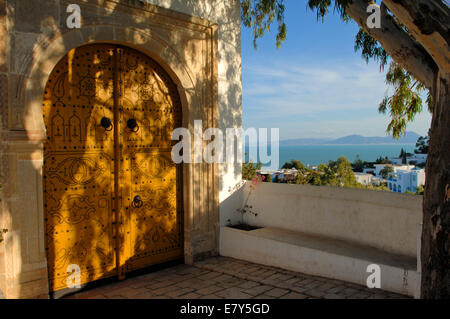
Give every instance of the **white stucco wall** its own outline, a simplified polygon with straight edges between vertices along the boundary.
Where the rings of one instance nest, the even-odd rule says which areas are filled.
[[[350,242],[375,248],[390,253],[417,258],[417,234],[422,218],[422,196],[402,194],[380,191],[327,187],[266,183],[262,183],[250,194],[248,204],[253,206],[253,211],[258,213],[258,217],[247,216],[245,221],[255,226],[273,227]],[[248,195],[248,186],[245,191]]]
[[[242,127],[242,88],[241,65],[241,36],[240,13],[240,0],[197,0],[193,1],[179,0],[140,0],[156,5],[179,12],[205,19],[218,24],[218,58],[219,62],[218,69],[218,95],[219,121],[218,126],[225,131],[226,128],[238,128]],[[233,187],[241,181],[241,165],[233,165],[229,166],[225,164],[221,166],[221,177],[220,197],[221,201],[225,200],[230,194],[229,187]]]
[[[223,129],[224,133],[226,128],[240,128],[242,125],[242,92],[241,69],[241,36],[240,13],[240,0],[197,0],[193,1],[181,0],[140,0],[168,9],[205,19],[218,24],[218,90],[219,128]],[[219,174],[219,195],[221,215],[234,211],[239,208],[242,201],[242,193],[238,192],[242,174],[241,176],[242,169],[241,164],[221,164]],[[240,145],[243,143],[236,143]]]

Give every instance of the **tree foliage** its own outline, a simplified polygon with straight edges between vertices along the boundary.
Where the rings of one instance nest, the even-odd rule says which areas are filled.
[[[262,164],[258,162],[258,163],[255,164],[251,162],[246,161],[246,162],[242,164],[242,178],[249,181],[256,177],[257,175],[257,171],[261,169],[262,165]]]
[[[428,106],[428,110],[432,113],[432,96],[420,81],[415,78],[408,72],[402,68],[399,64],[392,62],[386,75],[386,83],[394,88],[394,92],[392,96],[388,96],[383,99],[379,106],[379,112],[383,114],[390,113],[391,120],[386,130],[391,133],[394,137],[398,138],[406,132],[407,123],[414,121],[415,116],[423,111],[423,107],[422,94],[427,94],[427,98],[426,102]]]
[[[388,54],[378,41],[361,28],[355,38],[355,51],[360,51],[367,64],[371,59],[378,63],[382,72],[389,63],[389,69],[386,75],[386,84],[394,90],[393,94],[384,98],[379,105],[379,112],[383,114],[389,114],[391,120],[386,130],[396,138],[405,134],[408,123],[414,121],[416,115],[423,111],[423,102],[421,97],[424,93],[427,97],[426,102],[431,113],[433,100],[431,94],[424,84],[390,58]],[[257,39],[263,36],[265,32],[270,31],[270,25],[276,21],[278,26],[278,32],[276,38],[276,46],[280,47],[287,37],[287,28],[284,19],[285,6],[283,0],[243,0],[241,13],[243,24],[253,30],[254,46],[256,47]],[[350,21],[345,9],[350,0],[309,0],[307,5],[309,9],[316,12],[317,18],[323,22],[325,17],[331,10],[338,13],[343,21]],[[399,28],[408,31],[394,16],[393,20]]]
[[[422,95],[427,95],[426,101],[428,109],[431,114],[433,100],[430,92],[424,85],[410,73],[397,63],[391,60],[385,49],[381,46],[379,42],[361,28],[355,38],[355,51],[360,51],[362,56],[368,64],[370,60],[377,61],[382,72],[389,63],[389,68],[386,74],[386,84],[394,90],[393,94],[384,98],[381,102],[378,109],[380,113],[385,114],[389,113],[391,120],[387,128],[387,132],[398,138],[406,132],[407,124],[413,121],[416,115],[422,112],[423,106]],[[398,21],[397,24],[401,27]]]
[[[335,172],[336,179],[335,186],[348,187],[356,187],[357,183],[351,164],[344,156],[340,156],[337,161],[330,161],[329,166],[332,171]]]
[[[449,52],[450,8],[448,1],[436,0],[382,0],[380,8],[382,28],[370,28],[366,23],[368,17],[367,10],[369,4],[376,4],[375,0],[308,0],[308,7],[316,12],[318,18],[323,20],[332,8],[340,14],[343,20],[352,19],[382,46],[392,61],[398,64],[390,66],[391,76],[386,82],[393,85],[394,95],[383,100],[379,110],[390,113],[392,119],[388,130],[398,137],[405,131],[405,126],[413,119],[413,115],[423,109],[418,99],[420,87],[419,83],[429,91],[427,98],[433,119],[430,131],[430,146],[427,164],[427,184],[425,188],[421,252],[421,267],[422,271],[420,292],[422,298],[439,298],[448,299],[450,295],[450,276],[448,270],[448,261],[450,257],[449,223],[450,209],[447,190],[450,182],[448,171],[450,135],[448,134],[450,115],[449,107],[450,57]],[[375,40],[364,52],[368,57],[372,56],[382,62],[380,55],[384,51],[376,50]],[[272,0],[248,0],[252,3],[282,1]],[[398,66],[405,69],[401,73]],[[255,33],[260,37],[262,33]]]
[[[414,153],[419,154],[428,154],[429,146],[429,137],[421,137],[423,136],[419,137],[416,143],[416,147],[414,151]]]
[[[387,179],[389,175],[389,174],[394,173],[394,168],[393,170],[392,166],[386,166],[381,170],[380,171],[380,175],[385,179]]]
[[[298,170],[297,174],[294,180],[289,182],[290,183],[305,185],[343,187],[384,191],[390,191],[385,184],[378,185],[364,185],[357,182],[354,172],[354,162],[352,165],[343,155],[335,161],[329,161],[328,164],[324,163],[320,164],[316,169],[312,169],[303,165],[300,161],[292,160],[286,164],[292,165],[295,162],[301,163],[298,166],[303,168]],[[374,163],[362,162],[357,156],[357,161],[361,162],[362,166],[361,170],[366,167],[371,167]]]
[[[266,32],[270,32],[271,25],[276,21],[277,23],[278,31],[276,37],[276,46],[279,48],[286,38],[287,31],[286,24],[284,21],[284,12],[285,8],[284,4],[284,0],[241,0],[241,18],[243,25],[253,30],[253,42],[255,49],[257,46],[257,39],[263,36]]]
[[[394,93],[390,96],[386,96],[381,102],[379,106],[379,112],[383,114],[389,113],[391,119],[386,131],[398,139],[400,136],[405,134],[408,123],[414,121],[415,116],[423,111],[423,104],[421,95],[426,94],[427,96],[426,103],[431,114],[432,110],[433,100],[429,90],[416,78],[409,72],[400,65],[392,60],[389,55],[376,39],[360,28],[355,40],[355,51],[361,51],[361,54],[367,63],[371,60],[376,61],[380,67],[380,71],[383,71],[387,64],[390,64],[389,69],[386,75],[386,84],[394,89]],[[331,6],[331,1],[327,0],[309,0],[309,7],[317,12],[318,16],[323,19],[327,12],[323,7],[327,7]],[[345,7],[348,1],[335,1],[335,8],[337,5],[343,19],[347,21],[347,17],[345,17]],[[396,25],[407,33],[409,32],[395,17],[391,15],[392,19]]]
[[[388,64],[389,56],[383,47],[372,37],[366,32],[362,29],[360,29],[356,36],[355,40],[355,44],[354,48],[356,52],[361,51],[361,56],[368,64],[371,60],[375,60],[379,65],[381,71],[383,71],[386,65]]]
[[[419,188],[418,186],[415,194],[418,195],[424,195],[424,185],[420,185]]]
[[[286,162],[282,167],[282,169],[292,169],[294,168],[298,170],[304,170],[305,168],[305,166],[300,161],[293,159],[289,162]]]
[[[407,157],[408,155],[404,149],[402,147],[399,157],[400,158],[402,159],[402,164],[407,164]]]
[[[343,155],[335,161],[331,161],[327,164],[323,163],[318,166],[316,170],[309,169],[302,165],[304,168],[298,171],[295,181],[296,184],[306,184],[318,186],[326,186],[349,187],[358,188],[363,185],[357,183],[351,164]]]
[[[365,167],[365,163],[361,160],[359,155],[357,155],[355,160],[352,164],[353,171],[356,172],[363,172],[363,171]]]
[[[375,162],[375,164],[389,164],[391,163],[388,158],[387,156],[383,158],[381,155]]]
[[[330,11],[330,7],[332,7],[332,0],[308,0],[308,6],[310,10],[316,11],[317,19],[323,22],[325,17]],[[333,11],[338,13],[341,17],[341,19],[345,21],[349,21],[350,17],[346,14],[345,9],[346,5],[352,0],[334,0],[334,4]]]

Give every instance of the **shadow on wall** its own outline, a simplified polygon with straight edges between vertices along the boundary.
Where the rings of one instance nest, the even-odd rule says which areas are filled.
[[[15,278],[7,278],[18,283],[24,280],[25,264],[42,263],[45,257],[44,244],[39,232],[43,230],[43,211],[38,201],[42,196],[42,168],[41,164],[42,144],[45,135],[44,122],[38,109],[42,110],[43,84],[47,82],[49,74],[43,71],[47,62],[40,59],[51,44],[57,44],[60,52],[67,52],[73,48],[73,43],[84,37],[86,43],[93,38],[112,39],[110,25],[122,26],[124,22],[115,8],[122,3],[129,4],[129,1],[107,1],[108,11],[100,7],[106,2],[102,0],[91,0],[88,7],[84,2],[74,1],[82,6],[83,23],[87,26],[98,25],[94,35],[86,33],[84,26],[79,30],[69,30],[66,26],[65,2],[57,0],[28,2],[22,1],[3,1],[12,27],[9,32],[11,54],[9,61],[5,61],[11,89],[9,91],[9,113],[7,105],[3,104],[2,131],[3,141],[7,140],[11,134],[32,142],[27,144],[27,150],[20,160],[20,167],[10,167],[2,165],[2,181],[4,188],[2,206],[2,222],[13,226],[5,241],[5,246],[14,247],[16,260],[5,260],[0,267],[0,282],[5,291],[13,284],[5,284],[6,275],[11,273],[12,267]],[[219,16],[219,92],[219,115],[218,128],[241,127],[241,88],[240,41],[236,26],[240,29],[240,21],[227,20],[229,10],[239,10],[233,1],[210,6],[207,1],[162,1],[159,5],[177,10],[184,7],[183,11],[191,11],[205,19],[212,19]],[[29,209],[26,203],[22,203],[24,195],[32,201],[36,197],[39,215],[37,221],[21,214]],[[226,175],[239,180],[241,175],[240,165],[221,165],[220,176]],[[2,162],[15,165],[12,146],[4,142],[2,146]],[[205,84],[196,82],[190,88],[186,88],[187,94],[194,96],[200,96]],[[148,29],[148,22],[137,17],[132,21],[128,21],[130,27]],[[84,207],[72,217],[81,220],[91,213],[88,202],[84,202]],[[194,59],[197,53],[195,46],[190,49],[190,43],[186,42],[185,56],[181,60]],[[95,266],[89,254],[80,247],[78,252],[85,261],[88,268]],[[182,41],[176,32],[165,34],[167,43],[176,43]],[[14,233],[14,227],[28,219],[29,234],[25,230]],[[74,170],[76,176],[86,176],[95,173],[95,166],[85,172],[80,168]],[[94,221],[95,225],[91,225],[93,234],[106,231],[98,221]],[[12,291],[15,297],[28,297],[31,292],[22,287],[22,291]],[[227,186],[220,177],[219,190],[224,192]],[[107,250],[104,254],[107,262],[111,262],[111,254]],[[93,191],[82,188],[80,195]],[[12,170],[17,170],[18,177],[10,175]],[[35,229],[34,223],[38,223],[42,229]],[[30,79],[32,71],[37,75]],[[199,118],[207,115],[198,113]],[[83,16],[83,8],[88,8]],[[174,59],[170,64],[177,64]],[[99,5],[99,8],[90,5]],[[31,180],[26,179],[31,176]]]
[[[202,0],[140,0],[145,2],[182,12],[192,12],[193,15],[218,23],[218,31],[219,45],[218,52],[219,68],[218,72],[219,82],[219,89],[218,108],[220,116],[216,127],[223,129],[229,128],[242,127],[242,96],[241,73],[241,52],[240,23],[240,0],[223,1],[219,0],[212,1]],[[242,164],[222,164],[220,168],[219,189],[221,193],[221,201],[232,195],[230,188],[230,182],[232,188],[241,181]]]
[[[120,236],[120,266],[129,271],[152,263],[166,261],[166,257],[155,256],[164,252],[174,258],[183,256],[181,210],[177,205],[181,203],[181,169],[170,160],[170,132],[181,124],[181,103],[175,85],[161,67],[142,54],[132,49],[101,44],[84,46],[70,51],[68,55],[57,64],[50,77],[44,95],[44,115],[48,139],[44,145],[44,193],[46,249],[49,257],[50,284],[56,289],[66,288],[66,270],[71,263],[82,267],[82,283],[116,275],[115,238]],[[115,193],[114,187],[116,174],[120,185],[120,193]],[[138,127],[126,127],[131,118],[137,120]],[[115,153],[115,144],[123,145],[119,153]],[[120,159],[122,168],[118,171],[114,164]],[[118,209],[114,205],[116,196],[120,199]],[[119,103],[117,111],[114,107],[116,97]],[[118,235],[115,227],[118,223],[120,228]]]

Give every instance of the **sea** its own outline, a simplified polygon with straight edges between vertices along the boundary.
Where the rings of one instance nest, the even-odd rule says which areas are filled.
[[[314,166],[320,165],[322,163],[327,163],[331,160],[336,160],[341,156],[345,156],[351,163],[359,156],[362,161],[374,162],[379,157],[398,157],[402,148],[407,152],[413,153],[415,148],[415,144],[359,144],[357,145],[310,145],[288,146],[279,146],[279,168],[281,168],[285,163],[294,159],[298,160],[305,165]],[[245,159],[249,161],[249,156],[251,152],[256,150],[257,146],[247,146],[245,149]],[[267,163],[262,165],[265,167],[269,167],[271,163]],[[268,152],[270,157],[270,145]],[[258,154],[258,161],[260,160]]]

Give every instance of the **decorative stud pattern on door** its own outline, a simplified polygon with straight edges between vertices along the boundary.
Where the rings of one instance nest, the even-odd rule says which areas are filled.
[[[176,86],[165,71],[154,61],[138,51],[118,46],[101,44],[85,46],[72,50],[57,65],[50,76],[46,87],[43,104],[47,138],[44,148],[44,186],[45,234],[50,286],[51,291],[67,288],[68,266],[75,263],[81,270],[81,284],[104,278],[114,276],[122,277],[126,272],[155,264],[183,257],[181,170],[171,159],[171,131],[182,124],[181,104]]]

